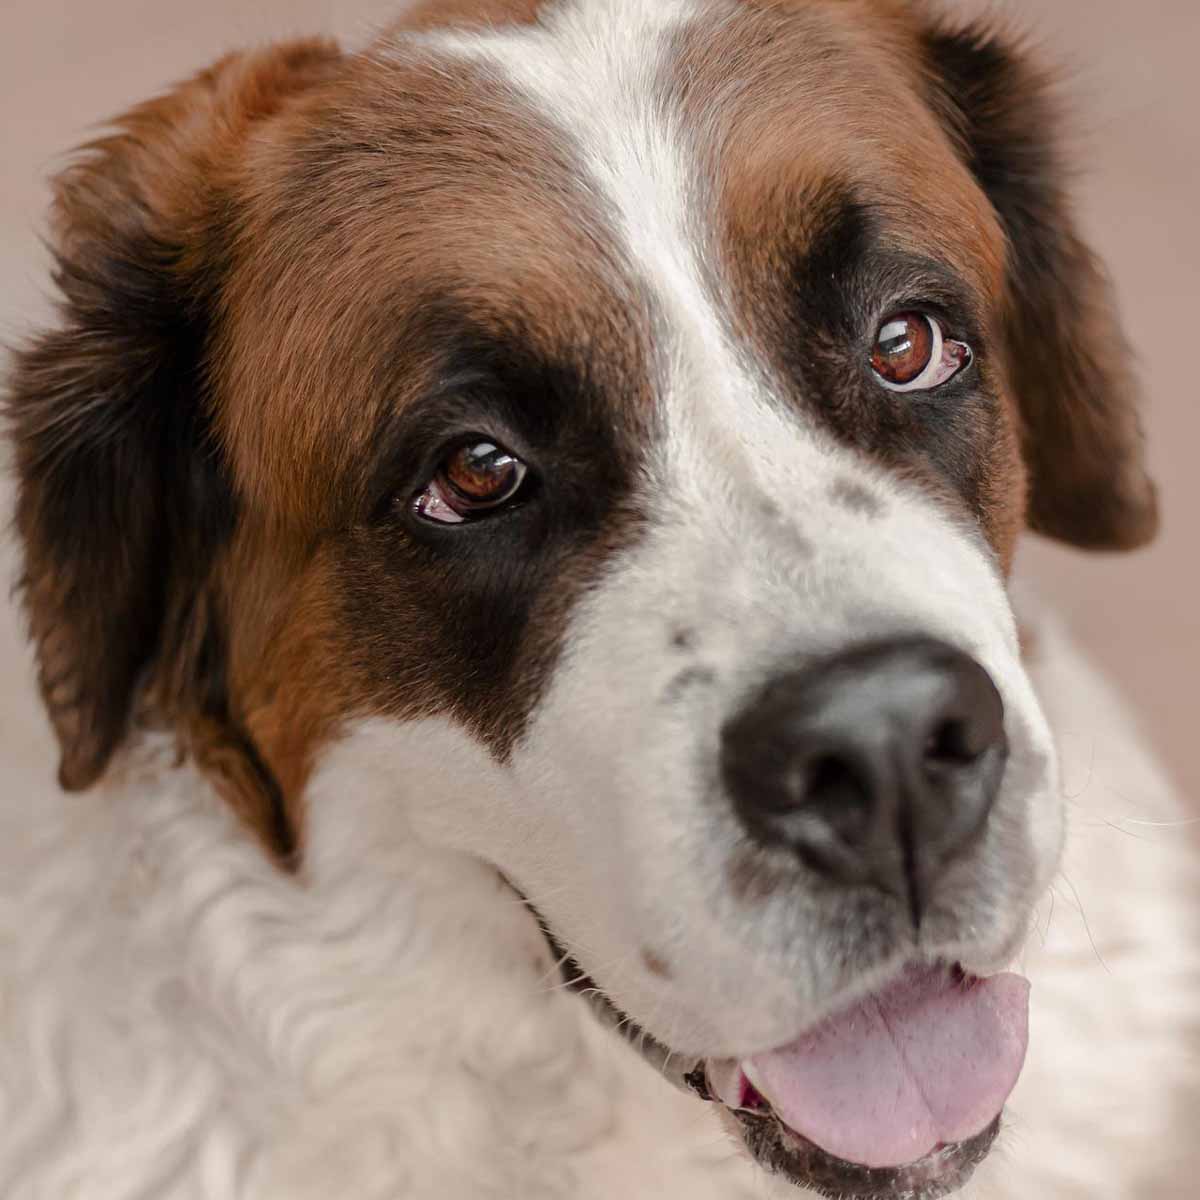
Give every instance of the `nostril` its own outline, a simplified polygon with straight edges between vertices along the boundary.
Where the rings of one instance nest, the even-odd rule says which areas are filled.
[[[777,741],[773,745],[774,753],[761,757],[735,738],[727,748],[724,766],[726,780],[739,815],[754,835],[771,844],[789,846],[814,868],[844,876],[859,874],[855,857],[861,846],[871,838],[878,805],[870,765],[856,757],[852,751],[826,745],[806,745],[800,753],[788,753]]]
[[[953,718],[941,721],[927,736],[924,751],[924,758],[928,764],[943,764],[952,766],[969,765],[975,762],[988,746],[975,744],[979,738],[973,736],[967,721]]]
[[[796,803],[811,815],[818,818],[842,841],[855,845],[867,836],[872,818],[873,801],[870,783],[848,758],[834,754],[823,754],[809,761],[801,773],[803,781],[796,793]]]

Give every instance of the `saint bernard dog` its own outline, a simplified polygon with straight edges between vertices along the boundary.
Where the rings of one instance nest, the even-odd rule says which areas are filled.
[[[7,1200],[342,1200],[821,1196],[929,1200],[966,1188],[1032,1200],[1149,1196],[1176,1149],[1187,1029],[1200,987],[1177,842],[1135,805],[1171,799],[1125,715],[1049,621],[1015,619],[1009,573],[1024,528],[1086,548],[1132,549],[1156,532],[1156,492],[1145,471],[1133,364],[1106,279],[1072,216],[1050,77],[1016,38],[894,0],[442,0],[409,8],[364,48],[304,39],[234,54],[120,118],[57,176],[51,229],[60,310],[14,354],[5,400],[15,466],[19,593],[61,765],[51,788],[41,729],[7,739],[38,766],[13,770],[0,811],[0,1191]],[[1061,875],[1067,819],[1081,812],[1078,866]]]

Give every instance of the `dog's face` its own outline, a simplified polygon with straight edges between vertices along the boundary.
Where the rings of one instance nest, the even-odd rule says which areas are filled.
[[[704,1091],[738,1111],[753,1151],[800,1182],[854,1196],[943,1195],[985,1152],[1023,1052],[1023,995],[1012,977],[973,983],[1009,961],[1057,861],[1063,823],[1051,741],[1023,670],[1003,581],[1022,525],[1086,545],[1133,546],[1154,530],[1125,348],[1095,265],[1070,228],[1040,78],[1021,56],[977,32],[947,33],[893,0],[770,4],[593,0],[526,12],[421,10],[362,55],[311,42],[232,59],[135,114],[61,179],[57,208],[64,323],[21,355],[12,390],[29,608],[68,787],[93,783],[137,710],[164,718],[270,849],[290,861],[334,814],[306,810],[316,776],[388,789],[411,835],[485,859],[506,875],[603,995]],[[933,1033],[955,1043],[959,1066],[938,1068]],[[899,1057],[872,1046],[880,1026],[905,1045]]]

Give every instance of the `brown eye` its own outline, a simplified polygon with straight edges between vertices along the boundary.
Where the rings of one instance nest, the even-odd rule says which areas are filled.
[[[419,516],[442,524],[456,524],[499,507],[516,495],[525,479],[528,469],[519,458],[491,441],[481,439],[463,443],[446,456],[431,481],[416,499],[415,510]]]
[[[970,361],[971,351],[966,344],[945,338],[940,323],[934,318],[919,312],[911,311],[896,314],[887,318],[878,331],[870,356],[870,365],[883,386],[894,391],[912,391],[929,390],[949,380]]]
[[[885,381],[901,385],[913,382],[929,365],[933,350],[934,338],[930,319],[918,313],[902,313],[890,318],[880,329],[871,354],[871,366]]]

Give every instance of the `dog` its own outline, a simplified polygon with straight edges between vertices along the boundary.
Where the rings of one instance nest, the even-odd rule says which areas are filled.
[[[463,1197],[819,1195],[928,1200],[970,1186],[1009,1196],[1139,1196],[1171,1177],[1184,1000],[1198,985],[1185,854],[1174,838],[1144,841],[1094,815],[1070,874],[1100,891],[1055,917],[1067,817],[1102,781],[1169,814],[1173,800],[1122,710],[1048,617],[1018,629],[1008,580],[1024,528],[1086,548],[1132,549],[1154,536],[1158,502],[1144,465],[1136,383],[1107,282],[1073,222],[1049,76],[1017,39],[898,0],[475,0],[415,6],[359,51],[312,39],[235,54],[121,118],[57,178],[52,226],[60,315],[15,355],[6,404],[14,451],[21,594],[60,764],[56,790],[40,784],[40,749],[6,789],[1,1190],[6,1197]],[[1140,1050],[1144,1077],[1131,1084],[1099,1033]],[[1069,783],[1073,728],[1091,739],[1081,789]]]

